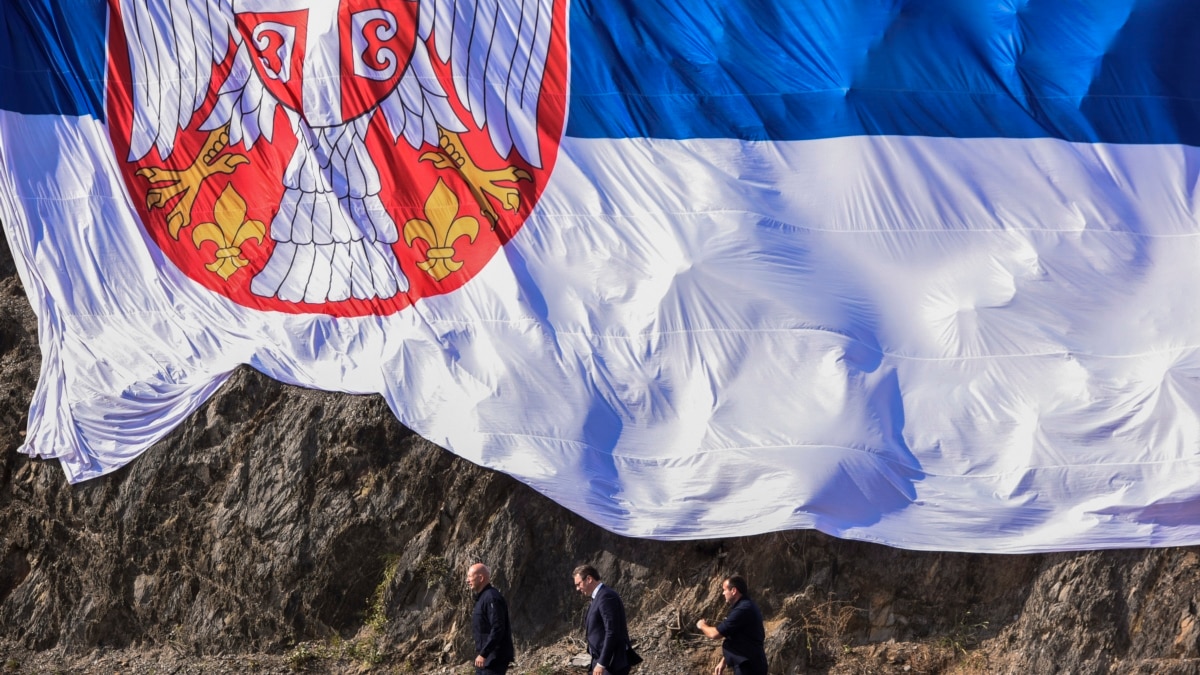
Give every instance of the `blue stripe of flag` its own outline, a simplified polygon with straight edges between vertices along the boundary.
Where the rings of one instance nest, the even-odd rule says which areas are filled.
[[[574,0],[571,8],[572,90],[567,135],[580,137],[733,138],[752,140],[796,140],[858,135],[1054,138],[1085,142],[1200,144],[1200,38],[1200,3],[1190,0],[1058,0],[1038,3],[1025,0],[850,0],[823,2],[787,0]],[[28,113],[103,115],[105,3],[101,0],[24,0],[0,4],[0,108]]]
[[[104,45],[107,10],[104,0],[3,0],[0,4],[0,109],[30,114],[103,115],[105,56]]]
[[[964,0],[848,0],[824,2],[801,0],[576,0],[571,15],[572,92],[568,135],[585,137],[734,138],[753,140],[796,140],[859,135],[1054,138],[1088,142],[1200,144],[1200,3],[1193,0],[1054,0],[1049,2]]]

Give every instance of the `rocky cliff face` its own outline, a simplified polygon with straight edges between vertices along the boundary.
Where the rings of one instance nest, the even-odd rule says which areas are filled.
[[[398,424],[381,400],[288,388],[245,368],[197,414],[129,467],[106,477],[70,487],[57,465],[17,455],[38,368],[36,323],[6,247],[0,252],[0,672],[288,672],[470,673],[469,597],[462,581],[468,564],[481,559],[495,568],[497,585],[509,599],[519,655],[515,673],[581,673],[568,662],[582,647],[579,627],[585,602],[572,589],[570,571],[580,562],[592,562],[624,596],[648,675],[710,672],[720,650],[693,630],[697,618],[720,618],[719,578],[730,571],[745,574],[766,615],[771,673],[1200,672],[1200,550],[1179,549],[1012,556],[910,552],[799,531],[735,539],[672,543],[627,539],[602,531],[504,475],[479,468],[415,436]]]

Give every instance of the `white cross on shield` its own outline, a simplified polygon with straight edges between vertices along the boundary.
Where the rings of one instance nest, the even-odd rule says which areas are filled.
[[[238,29],[252,55],[256,72],[268,90],[283,104],[299,113],[312,128],[340,125],[370,110],[395,87],[409,62],[415,37],[417,0],[343,0],[336,2],[317,0],[235,0],[234,7]]]

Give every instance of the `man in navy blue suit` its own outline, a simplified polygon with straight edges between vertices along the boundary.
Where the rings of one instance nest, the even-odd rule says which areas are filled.
[[[624,606],[616,591],[602,583],[596,569],[589,565],[581,565],[574,570],[573,575],[576,589],[591,599],[585,622],[586,641],[591,661],[588,675],[627,675],[631,669],[627,655],[630,644]]]

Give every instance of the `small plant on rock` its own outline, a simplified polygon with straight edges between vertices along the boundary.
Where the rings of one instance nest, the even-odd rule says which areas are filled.
[[[296,645],[287,658],[288,667],[293,671],[298,672],[306,670],[311,664],[323,657],[319,650],[315,648],[310,644],[302,642]]]
[[[415,575],[423,579],[428,588],[432,588],[437,585],[444,583],[451,572],[451,566],[448,560],[441,556],[425,556],[419,560],[414,571]]]
[[[802,616],[802,625],[806,638],[806,645],[810,662],[815,665],[823,663],[834,662],[849,650],[848,637],[848,629],[855,615],[861,611],[845,601],[836,600],[831,596],[828,600],[813,604]]]
[[[368,638],[356,640],[348,644],[345,653],[351,659],[364,665],[373,666],[379,665],[383,660],[384,654],[378,642],[378,637],[374,635]]]
[[[982,620],[975,616],[969,610],[959,616],[951,630],[940,640],[944,646],[950,648],[956,655],[963,656],[967,655],[969,650],[977,646],[981,641],[981,637],[989,627],[988,620]]]
[[[399,568],[400,557],[395,555],[389,555],[384,557],[385,564],[383,577],[373,592],[371,601],[368,608],[365,624],[374,634],[383,634],[387,621],[385,600],[387,590],[394,580]]]

